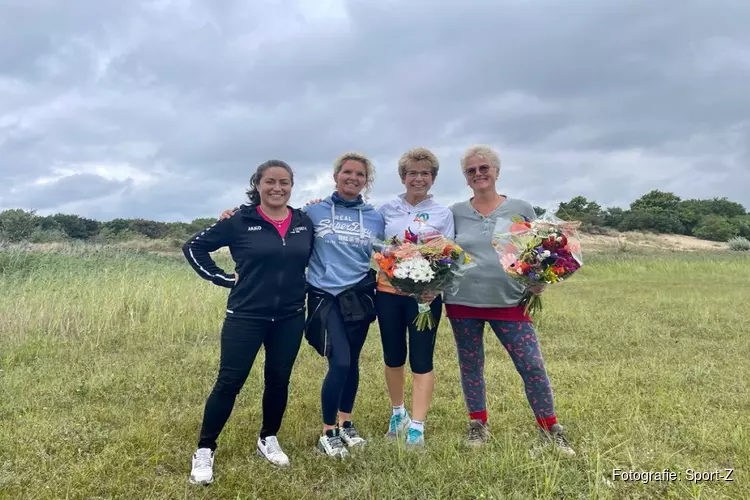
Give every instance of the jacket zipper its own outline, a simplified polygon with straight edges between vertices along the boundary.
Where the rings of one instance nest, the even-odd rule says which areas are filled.
[[[286,252],[285,250],[286,246],[286,239],[279,234],[278,230],[265,220],[261,220],[260,223],[269,226],[274,232],[280,236],[282,244],[282,253],[283,251],[282,261],[285,260]],[[283,284],[284,270],[283,261],[277,274],[278,278],[279,288]],[[274,309],[277,309],[280,301],[280,295],[277,293],[274,300]],[[290,230],[295,222],[293,215],[290,224]],[[275,322],[275,318],[270,318],[271,322]]]
[[[279,269],[278,277],[279,289],[283,283],[283,262]],[[280,295],[277,294],[275,298],[274,309],[277,309],[280,301]],[[284,237],[281,237],[282,247],[286,247],[286,241]],[[284,253],[282,260],[285,260],[285,250]],[[271,321],[274,322],[276,318],[272,318]],[[278,235],[278,230],[277,233]]]
[[[277,283],[278,281],[278,289],[280,290],[283,283],[284,273],[284,267],[283,263],[286,259],[286,241],[285,237],[280,235],[277,230],[275,234],[279,234],[282,244],[282,265],[279,267]],[[280,296],[277,292],[274,303],[274,309],[278,308],[280,300]],[[291,229],[293,221],[291,221],[289,228]]]

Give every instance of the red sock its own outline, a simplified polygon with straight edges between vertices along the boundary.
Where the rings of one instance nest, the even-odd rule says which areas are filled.
[[[473,412],[469,413],[469,418],[473,420],[480,420],[483,424],[487,422],[488,418],[487,413],[487,409],[475,412]]]
[[[545,430],[549,430],[551,426],[557,423],[557,419],[555,415],[551,417],[543,418],[538,418],[536,419],[538,424],[541,428]]]

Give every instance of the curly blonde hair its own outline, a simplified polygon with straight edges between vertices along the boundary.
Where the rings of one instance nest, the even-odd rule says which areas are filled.
[[[418,147],[406,151],[400,158],[398,162],[398,171],[401,178],[403,181],[405,179],[406,171],[413,163],[424,162],[428,165],[432,173],[433,180],[437,177],[439,169],[439,161],[437,157],[433,152],[426,148]]]
[[[349,151],[342,154],[333,162],[334,170],[334,175],[338,174],[341,170],[345,162],[349,160],[360,162],[365,166],[366,174],[366,182],[364,190],[364,198],[367,199],[371,191],[373,183],[375,179],[375,167],[368,157],[361,153]]]
[[[462,171],[465,170],[468,160],[473,157],[479,157],[488,161],[490,165],[496,169],[498,174],[500,173],[501,164],[500,159],[496,151],[488,145],[478,144],[469,147],[464,153],[461,159],[461,165]]]

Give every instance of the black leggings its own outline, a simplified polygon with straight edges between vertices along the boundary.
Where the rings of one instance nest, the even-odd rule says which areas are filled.
[[[441,296],[436,297],[430,306],[435,323],[434,329],[421,331],[417,330],[414,321],[418,313],[418,305],[416,300],[412,297],[377,291],[375,301],[385,364],[390,367],[395,368],[405,365],[407,353],[407,329],[409,340],[409,362],[413,374],[425,374],[433,371],[433,357],[437,330],[442,314],[442,300]]]
[[[287,403],[289,383],[292,371],[301,343],[305,321],[304,312],[290,318],[278,321],[241,319],[230,317],[225,318],[221,334],[221,357],[218,378],[206,403],[198,447],[216,449],[218,437],[232,412],[236,397],[246,381],[261,345],[265,346],[264,387],[262,404],[263,418],[260,434],[261,438],[274,435],[279,431]]]
[[[369,322],[354,323],[344,323],[337,302],[335,300],[327,318],[327,331],[331,341],[331,350],[328,359],[329,368],[323,383],[321,391],[321,408],[324,425],[336,425],[338,411],[345,413],[352,412],[358,389],[359,377],[359,358],[366,339],[369,328]]]

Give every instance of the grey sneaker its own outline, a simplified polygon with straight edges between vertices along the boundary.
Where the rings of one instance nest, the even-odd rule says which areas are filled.
[[[360,436],[352,422],[348,426],[342,427],[340,429],[341,438],[348,447],[364,446],[366,442],[365,439]]]
[[[335,458],[346,458],[349,454],[342,441],[339,433],[335,431],[331,435],[325,434],[319,437],[317,446],[318,450],[330,457]]]
[[[489,423],[484,423],[480,420],[474,419],[469,422],[467,443],[472,446],[480,446],[486,444],[490,438]]]
[[[564,435],[564,427],[560,424],[553,424],[548,432],[540,427],[539,430],[540,436],[545,445],[550,443],[555,445],[558,450],[565,455],[571,457],[576,455],[575,451],[572,448]]]

